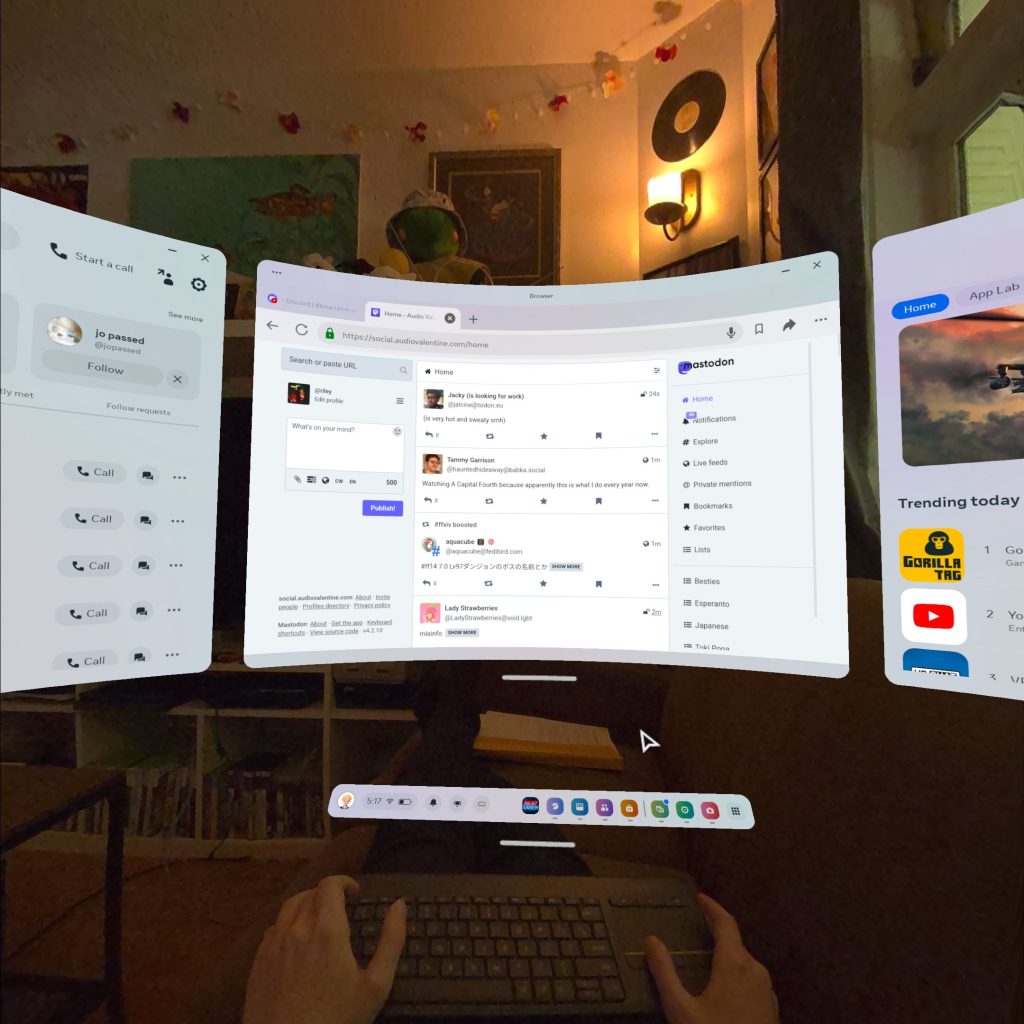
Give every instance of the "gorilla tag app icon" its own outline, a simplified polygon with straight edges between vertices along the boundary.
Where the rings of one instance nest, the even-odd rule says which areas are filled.
[[[899,540],[900,569],[903,578],[913,582],[948,583],[961,581],[964,576],[964,540],[961,532],[952,528],[932,529],[913,528],[902,531]]]

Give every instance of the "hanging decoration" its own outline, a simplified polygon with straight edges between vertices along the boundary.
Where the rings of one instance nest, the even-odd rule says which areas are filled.
[[[58,149],[61,154],[66,155],[73,153],[78,149],[78,142],[70,135],[63,133],[57,133],[54,137]]]
[[[170,113],[173,118],[184,124],[189,124],[191,115],[190,108],[175,100],[170,109]]]
[[[234,89],[228,89],[218,94],[218,100],[221,104],[239,112],[243,111],[239,93]]]
[[[658,46],[654,52],[654,64],[665,64],[675,59],[678,53],[678,45],[674,43],[670,46]]]
[[[294,111],[289,113],[279,113],[278,120],[283,130],[289,134],[294,135],[299,133],[301,125],[297,114]]]
[[[658,0],[654,5],[654,11],[660,23],[665,24],[669,23],[677,19],[680,15],[682,11],[682,5],[672,0]]]
[[[410,141],[420,143],[426,141],[426,132],[428,127],[426,123],[421,120],[413,124],[407,124],[404,126]]]
[[[496,133],[501,119],[498,110],[492,107],[485,112],[481,129],[482,133],[492,135]]]
[[[605,99],[608,99],[626,87],[626,81],[619,72],[613,70],[609,70],[604,73],[602,84],[602,91]]]
[[[557,113],[561,111],[563,107],[569,103],[569,97],[564,94],[558,94],[548,101],[547,107],[553,112]]]

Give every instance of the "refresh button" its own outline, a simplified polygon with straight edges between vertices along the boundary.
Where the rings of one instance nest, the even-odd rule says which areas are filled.
[[[295,331],[297,335],[302,336],[306,336],[308,332],[308,325],[304,323],[299,323],[295,325]]]

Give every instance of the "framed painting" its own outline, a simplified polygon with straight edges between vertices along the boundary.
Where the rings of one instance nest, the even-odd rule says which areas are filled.
[[[764,167],[779,138],[778,48],[777,22],[772,28],[756,64],[757,97],[758,167]]]
[[[45,202],[81,213],[87,212],[88,187],[89,176],[87,165],[60,165],[56,166],[19,166],[0,169],[0,187]]]
[[[254,315],[254,285],[257,263],[268,258],[296,264],[336,267],[357,257],[359,167],[358,156],[322,155],[136,159],[131,164],[130,224],[135,227],[219,249],[227,259],[228,289],[236,294],[234,317],[247,318]]]
[[[642,277],[646,280],[678,277],[730,269],[740,266],[740,244],[739,236],[735,236],[725,241],[645,273]]]
[[[431,186],[448,195],[466,224],[468,237],[467,257],[488,265],[495,285],[546,285],[559,283],[560,261],[560,151],[556,149],[437,152],[430,155]]]
[[[762,262],[771,262],[782,258],[779,206],[779,161],[777,152],[761,175],[760,182],[760,209],[761,255]]]

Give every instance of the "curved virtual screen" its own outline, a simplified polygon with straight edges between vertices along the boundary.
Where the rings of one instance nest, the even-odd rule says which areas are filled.
[[[690,278],[537,290],[456,286],[338,274],[270,262],[259,265],[244,660],[251,666],[403,659],[593,660],[712,666],[843,676],[848,669],[837,263],[829,253]]]

